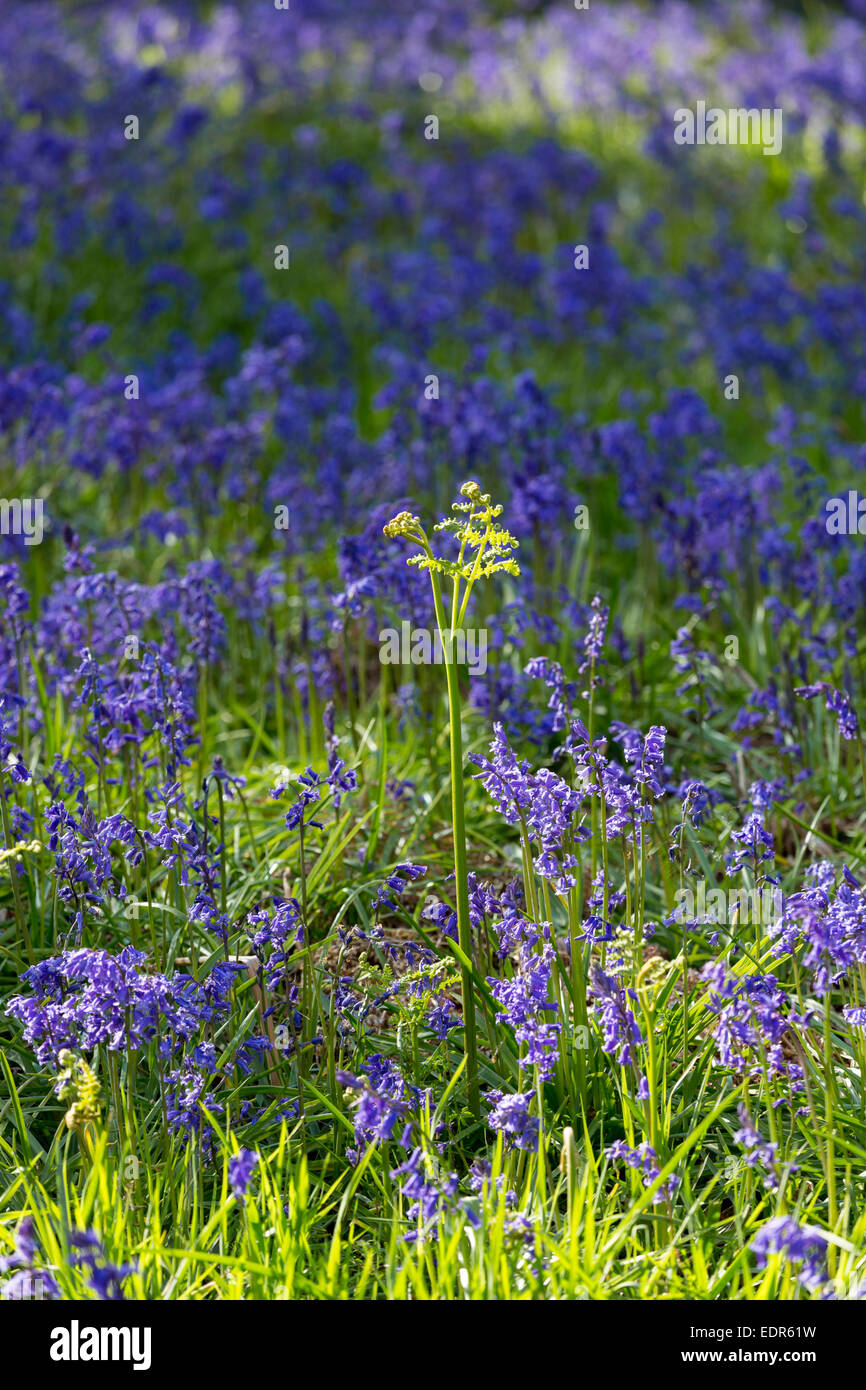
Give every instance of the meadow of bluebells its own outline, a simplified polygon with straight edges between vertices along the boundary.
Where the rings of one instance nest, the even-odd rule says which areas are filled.
[[[866,640],[866,264],[866,4],[776,10],[767,0],[570,5],[322,0],[71,4],[40,0],[0,13],[0,493],[0,1297],[7,1299],[851,1299],[866,1280],[866,775],[863,736]],[[677,145],[672,112],[697,103],[782,110],[783,147]],[[380,660],[383,630],[484,631],[485,667]]]

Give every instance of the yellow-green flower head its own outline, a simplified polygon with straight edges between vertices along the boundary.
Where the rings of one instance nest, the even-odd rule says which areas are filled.
[[[419,518],[407,512],[400,513],[383,528],[385,536],[408,538],[420,546],[422,553],[409,558],[409,564],[467,583],[470,589],[477,579],[505,571],[515,576],[520,575],[519,567],[509,552],[518,547],[518,541],[506,529],[496,526],[496,519],[502,512],[502,506],[492,504],[490,495],[482,493],[477,482],[468,479],[460,488],[460,495],[468,500],[452,503],[452,511],[463,515],[444,518],[433,528],[437,531],[451,531],[460,546],[459,559],[455,562],[433,554]]]
[[[58,1079],[57,1094],[59,1098],[71,1102],[65,1116],[66,1127],[70,1129],[78,1129],[87,1123],[95,1123],[99,1121],[101,1095],[99,1082],[93,1070],[83,1058],[78,1057],[68,1049],[64,1049],[57,1055],[62,1071]]]
[[[402,536],[415,538],[421,528],[420,519],[407,511],[403,511],[396,516],[383,527],[383,533],[387,536],[393,538]]]
[[[473,502],[479,502],[490,503],[490,495],[482,495],[478,483],[472,480],[468,480],[462,484],[460,491],[461,495],[467,497]]]

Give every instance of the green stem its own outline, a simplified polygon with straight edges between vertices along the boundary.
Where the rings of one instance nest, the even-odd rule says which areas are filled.
[[[456,670],[453,659],[445,662],[448,693],[451,765],[452,815],[454,849],[455,887],[458,923],[458,938],[462,952],[471,962],[473,955],[468,890],[468,873],[465,826],[462,736],[460,696]],[[461,988],[463,1011],[468,1099],[469,1107],[474,1117],[480,1120],[480,1103],[477,1054],[475,1003],[471,972],[461,961]],[[449,631],[445,616],[440,583],[436,571],[430,571],[437,622],[442,633]]]

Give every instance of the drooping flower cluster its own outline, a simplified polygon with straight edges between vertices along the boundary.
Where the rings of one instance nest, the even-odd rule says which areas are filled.
[[[523,1150],[535,1150],[538,1144],[541,1123],[537,1115],[530,1113],[535,1094],[531,1091],[524,1093],[507,1093],[495,1089],[487,1092],[485,1098],[492,1107],[487,1119],[488,1126],[495,1132],[501,1132],[507,1144]]]
[[[495,1021],[506,1023],[514,1032],[516,1040],[525,1048],[521,1055],[521,1064],[526,1067],[537,1067],[539,1078],[546,1080],[551,1078],[559,1054],[558,1045],[561,1024],[548,1018],[557,1008],[551,997],[551,979],[554,961],[554,949],[550,940],[550,925],[545,923],[539,928],[526,924],[520,945],[517,969],[507,978],[487,977],[492,993],[500,1007]],[[500,937],[500,954],[503,954],[503,943]]]
[[[364,1063],[361,1076],[341,1071],[337,1074],[341,1085],[357,1093],[354,1116],[355,1148],[347,1151],[351,1162],[356,1163],[368,1145],[396,1140],[405,1148],[409,1148],[413,1120],[423,1108],[429,1097],[417,1088],[408,1084],[395,1062],[376,1053]]]
[[[60,1297],[60,1291],[54,1276],[48,1271],[39,1268],[39,1245],[35,1235],[35,1225],[32,1217],[25,1217],[19,1226],[15,1236],[14,1248],[11,1254],[0,1256],[0,1275],[13,1271],[12,1277],[0,1287],[0,1296],[6,1300],[39,1299],[53,1300]]]
[[[737,1108],[740,1127],[734,1134],[734,1140],[745,1149],[745,1164],[750,1168],[761,1167],[763,1171],[763,1184],[773,1192],[779,1188],[780,1176],[777,1159],[778,1144],[765,1140],[757,1129],[752,1120],[746,1105],[741,1102]],[[788,1165],[788,1172],[795,1171],[794,1166]]]
[[[166,1056],[201,1033],[205,1023],[215,1022],[228,1013],[234,977],[242,967],[217,963],[205,981],[197,982],[187,974],[164,975],[145,971],[146,955],[128,946],[116,955],[103,950],[80,949],[63,952],[28,969],[22,977],[34,994],[13,996],[6,1010],[23,1025],[25,1038],[43,1064],[56,1065],[61,1050],[88,1051],[102,1044],[111,1051],[143,1050],[157,1039],[160,1055]]]
[[[780,1215],[770,1219],[751,1240],[750,1247],[759,1270],[766,1269],[770,1255],[780,1254],[795,1267],[796,1278],[809,1292],[815,1292],[825,1285],[828,1279],[826,1261],[828,1244],[824,1233],[814,1227],[800,1225],[793,1216]]]
[[[617,1140],[605,1150],[605,1155],[611,1162],[624,1161],[628,1167],[640,1172],[644,1187],[650,1187],[660,1175],[661,1169],[656,1151],[648,1142],[644,1141],[635,1148],[631,1148],[624,1140]],[[670,1197],[674,1195],[682,1180],[673,1172],[661,1186],[660,1191]]]
[[[252,1177],[259,1160],[258,1153],[241,1147],[238,1153],[230,1157],[228,1165],[228,1180],[232,1193],[239,1205],[243,1206]]]
[[[484,786],[508,824],[525,828],[526,835],[541,848],[535,862],[537,871],[552,882],[557,893],[566,893],[576,885],[577,846],[589,838],[590,831],[576,819],[583,796],[546,767],[533,774],[526,760],[518,758],[510,747],[501,724],[495,724],[489,757],[473,754],[469,759],[482,769],[473,776]]]
[[[729,972],[721,960],[707,963],[701,975],[708,984],[707,1006],[718,1019],[714,1032],[719,1060],[723,1066],[757,1076],[766,1071],[788,1076],[792,1092],[802,1087],[802,1066],[786,1055],[782,1040],[793,1025],[808,1026],[809,1018],[799,1018],[791,1008],[790,1000],[774,975],[757,973],[738,976]]]
[[[637,1000],[637,994],[631,986],[624,985],[618,977],[594,965],[591,974],[591,993],[594,999],[596,1014],[602,1030],[602,1045],[605,1051],[611,1053],[620,1066],[629,1066],[635,1061],[635,1049],[643,1044],[645,1040],[632,1007]]]

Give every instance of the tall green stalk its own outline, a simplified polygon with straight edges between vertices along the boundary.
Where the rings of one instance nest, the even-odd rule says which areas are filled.
[[[454,511],[465,515],[442,519],[434,529],[451,531],[459,542],[459,553],[456,562],[435,556],[419,519],[404,511],[383,527],[386,536],[407,538],[419,547],[421,553],[410,558],[409,563],[429,570],[436,618],[445,657],[449,717],[453,841],[461,980],[468,1103],[473,1116],[480,1119],[476,1015],[472,972],[473,950],[469,911],[468,874],[464,804],[463,757],[460,690],[455,664],[455,639],[463,624],[472,589],[479,577],[487,577],[500,570],[519,575],[519,569],[510,554],[518,542],[495,523],[502,507],[493,507],[489,494],[482,494],[476,482],[465,482],[460,491],[466,500],[452,504]],[[440,575],[450,577],[454,583],[450,621],[446,618]]]
[[[467,961],[461,961],[461,993],[464,1023],[464,1045],[466,1060],[468,1103],[474,1117],[480,1118],[480,1101],[477,1056],[477,1038],[474,991],[470,965],[473,957],[468,888],[468,871],[465,828],[461,708],[459,685],[453,660],[446,660],[449,719],[452,821],[459,946]],[[441,631],[447,631],[438,574],[431,572],[436,618]]]

